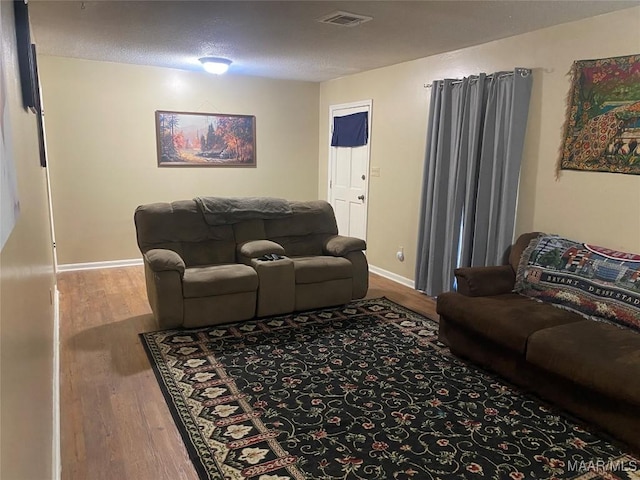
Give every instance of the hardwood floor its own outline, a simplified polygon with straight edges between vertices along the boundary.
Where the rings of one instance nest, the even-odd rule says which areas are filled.
[[[139,480],[197,480],[197,476],[160,390],[137,333],[157,330],[147,300],[142,266],[61,273],[59,277],[61,328],[61,427],[62,480],[134,479]],[[431,318],[436,318],[434,300],[416,291],[371,273],[368,299],[383,296]]]

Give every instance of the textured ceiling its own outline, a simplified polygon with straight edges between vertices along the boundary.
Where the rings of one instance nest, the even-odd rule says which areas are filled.
[[[229,73],[285,79],[323,81],[354,73],[483,43],[640,4],[636,1],[498,1],[196,1],[75,1],[29,0],[33,36],[41,54],[194,70],[201,70],[196,58],[203,56],[221,56],[234,60]],[[315,19],[336,10],[371,16],[374,20],[355,27],[342,27],[317,23]],[[635,19],[627,28],[637,28],[639,19]]]

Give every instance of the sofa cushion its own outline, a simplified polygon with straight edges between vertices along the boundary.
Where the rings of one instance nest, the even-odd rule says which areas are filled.
[[[543,369],[568,379],[575,383],[618,399],[640,405],[640,334],[629,329],[591,320],[582,321],[537,331],[529,338],[526,357],[527,361]]]
[[[313,256],[311,257],[297,257],[293,258],[296,284],[303,284],[318,283],[332,280],[352,278],[353,272],[352,265],[350,261],[343,257],[323,256]]]
[[[437,296],[437,312],[452,322],[461,325],[474,332],[503,346],[522,354],[525,353],[528,338],[533,332],[550,327],[585,320],[580,316],[514,293],[483,297],[467,297],[456,292],[449,292]]]
[[[202,214],[193,200],[168,203],[158,203],[138,206],[134,216],[138,245],[143,253],[151,249],[167,249],[172,250],[179,254],[187,266],[206,265],[235,262],[236,243],[233,229],[231,225],[209,226],[203,220]]]
[[[192,298],[221,295],[244,292],[249,292],[257,290],[258,284],[258,275],[254,269],[244,264],[228,264],[224,265],[207,266],[187,268],[185,271],[183,281],[183,294],[185,298]]]
[[[182,257],[185,263],[189,267],[194,267],[198,266],[231,263],[236,262],[236,243],[232,241],[204,241],[200,242],[183,242],[180,244],[181,250],[178,252]]]
[[[326,239],[326,235],[300,235],[302,236],[282,237],[272,237],[270,240],[280,245],[284,248],[286,256],[297,257],[323,255],[323,246]]]
[[[304,202],[296,201],[290,202],[293,214],[286,217],[264,220],[264,225],[266,238],[272,240],[281,237],[289,237],[313,235],[334,235],[338,233],[337,225],[334,213],[330,204],[324,201],[305,201]]]
[[[134,215],[138,244],[142,251],[172,242],[199,242],[208,240],[223,241],[235,241],[232,225],[224,225],[213,227],[206,224],[203,220],[202,214],[193,200],[186,200],[167,203],[157,203],[138,206]]]
[[[604,318],[640,330],[640,255],[614,251],[606,248],[580,243],[553,235],[543,235],[531,241],[522,255],[517,272],[514,290],[525,295],[572,310],[588,318],[594,316]]]
[[[263,219],[253,219],[237,223],[232,226],[235,238],[235,240],[238,244],[253,240],[265,239],[266,236]]]

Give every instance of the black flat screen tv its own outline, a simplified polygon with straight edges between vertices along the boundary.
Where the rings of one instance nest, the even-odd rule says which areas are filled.
[[[29,20],[28,5],[25,0],[14,0],[15,24],[17,45],[18,65],[19,67],[23,106],[31,110],[35,113],[37,107],[35,87],[34,68],[34,62],[31,44]]]

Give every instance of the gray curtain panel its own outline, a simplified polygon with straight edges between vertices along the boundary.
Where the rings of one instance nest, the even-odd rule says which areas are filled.
[[[517,69],[513,72],[498,72],[489,76],[482,74],[460,80],[439,80],[432,84],[426,158],[423,179],[415,284],[416,289],[435,295],[452,289],[454,284],[453,270],[459,266],[499,265],[505,262],[506,253],[513,240],[518,183],[532,81],[532,77],[528,69]]]

